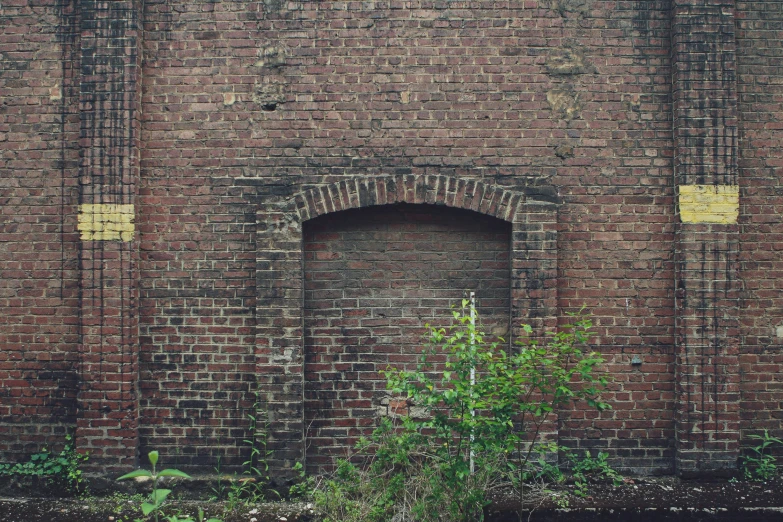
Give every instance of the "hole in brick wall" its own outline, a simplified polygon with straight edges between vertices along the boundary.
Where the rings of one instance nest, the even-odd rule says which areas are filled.
[[[459,303],[467,290],[475,290],[484,330],[505,336],[509,322],[510,290],[509,252],[511,228],[509,223],[474,212],[443,207],[401,204],[333,213],[305,222],[303,231],[305,292],[304,316],[305,336],[305,417],[308,472],[329,470],[335,458],[346,456],[360,436],[369,434],[397,398],[389,397],[380,371],[390,366],[415,365],[416,354],[422,349],[426,324],[449,324],[450,307]]]

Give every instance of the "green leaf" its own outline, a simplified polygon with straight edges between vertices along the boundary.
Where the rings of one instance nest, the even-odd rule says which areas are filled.
[[[125,480],[138,477],[152,477],[152,473],[147,470],[139,469],[124,475],[118,478],[117,480]]]
[[[157,462],[158,462],[159,454],[157,451],[152,451],[148,453],[148,458],[153,467],[156,466]]]
[[[161,505],[172,491],[168,489],[155,489],[152,493],[151,498],[157,505]]]
[[[141,504],[142,512],[146,517],[148,515],[158,507],[157,505],[151,504],[147,502],[145,502]]]
[[[190,479],[191,477],[187,474],[183,472],[176,469],[166,469],[159,472],[158,475],[160,477],[178,477]]]

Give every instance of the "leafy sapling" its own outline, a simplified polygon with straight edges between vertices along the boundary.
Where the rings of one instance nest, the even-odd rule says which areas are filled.
[[[552,413],[578,400],[599,411],[610,408],[598,395],[608,382],[601,368],[604,358],[587,348],[592,323],[585,314],[574,314],[572,324],[563,325],[543,342],[537,340],[530,325],[520,326],[528,336],[510,347],[503,341],[488,341],[477,325],[477,312],[466,299],[459,310],[453,310],[451,328],[430,328],[427,346],[415,368],[389,369],[384,372],[390,393],[415,406],[417,413],[383,420],[370,439],[357,446],[359,460],[340,462],[333,478],[316,484],[314,496],[316,507],[328,522],[383,522],[395,519],[415,520],[423,522],[471,522],[482,520],[493,491],[511,486],[516,492],[521,507],[539,499],[545,492],[544,483],[563,480],[563,475],[546,457],[557,452],[559,447],[541,434]],[[602,472],[605,457],[597,462]]]
[[[776,462],[776,458],[770,453],[773,446],[783,445],[783,440],[771,436],[765,428],[763,435],[748,435],[748,438],[758,441],[757,445],[748,448],[749,453],[741,457],[741,465],[743,471],[743,475],[746,480],[761,481],[766,481],[776,476],[779,471]]]
[[[157,472],[156,467],[160,454],[156,451],[152,451],[147,455],[153,471],[141,469],[133,471],[118,478],[117,480],[127,480],[142,477],[151,478],[153,482],[152,491],[149,498],[141,504],[142,513],[146,517],[153,515],[155,522],[159,522],[159,518],[162,514],[162,507],[167,498],[172,492],[170,489],[158,488],[158,480],[162,477],[176,477],[190,479],[189,475],[177,469],[165,469]],[[164,520],[171,522],[196,522],[193,518],[188,516],[181,518],[177,515],[165,517],[164,515]],[[203,522],[203,511],[199,510],[198,522]],[[219,519],[211,518],[204,522],[221,522]],[[142,522],[142,519],[136,519],[136,522]]]

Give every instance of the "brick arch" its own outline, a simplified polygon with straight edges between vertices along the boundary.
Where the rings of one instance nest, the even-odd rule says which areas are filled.
[[[531,324],[538,332],[556,327],[557,289],[557,204],[528,198],[524,194],[475,179],[428,175],[406,175],[353,178],[307,188],[295,194],[263,200],[257,210],[256,255],[256,378],[260,407],[268,420],[267,449],[272,452],[268,461],[277,476],[286,477],[295,462],[304,462],[305,448],[304,402],[304,296],[302,223],[328,213],[373,206],[400,203],[449,206],[485,214],[511,223],[510,266],[511,321],[516,326],[522,323]]]
[[[397,203],[441,205],[478,212],[509,222],[513,222],[519,207],[525,203],[524,194],[476,180],[455,178],[446,176],[380,176],[373,178],[354,178],[312,188],[296,194],[292,199],[301,222],[329,213],[344,210]]]

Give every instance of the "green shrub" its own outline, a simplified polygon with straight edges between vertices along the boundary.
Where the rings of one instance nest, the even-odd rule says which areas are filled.
[[[567,457],[573,464],[571,469],[575,485],[575,494],[578,496],[587,496],[588,478],[593,477],[600,479],[611,480],[614,486],[620,486],[623,482],[623,476],[608,464],[608,454],[604,452],[598,452],[597,456],[593,458],[588,450],[582,458],[578,458],[572,453],[566,452]]]
[[[454,324],[449,330],[431,328],[428,346],[414,371],[391,369],[385,373],[390,391],[407,399],[419,412],[416,416],[403,416],[396,425],[386,418],[369,440],[362,442],[358,450],[368,460],[362,465],[340,462],[336,475],[316,488],[316,504],[328,520],[389,520],[397,518],[425,521],[466,521],[483,519],[483,510],[494,490],[511,485],[516,491],[521,504],[525,504],[533,488],[530,481],[541,481],[560,472],[545,458],[558,450],[554,443],[542,440],[541,431],[550,414],[569,402],[583,400],[599,411],[610,407],[597,397],[606,380],[596,367],[604,361],[598,354],[583,351],[581,346],[587,341],[591,322],[583,315],[576,315],[573,324],[563,326],[543,344],[529,338],[519,342],[513,350],[496,342],[488,342],[474,322],[475,313],[464,300],[462,309],[453,312]],[[523,324],[523,331],[531,335],[532,327]]]
[[[746,480],[763,481],[769,480],[777,475],[779,471],[776,462],[776,458],[770,454],[771,447],[775,445],[783,445],[783,440],[769,435],[768,430],[765,429],[763,435],[749,435],[748,438],[759,441],[757,445],[747,448],[748,453],[740,457],[740,462],[743,476]]]

